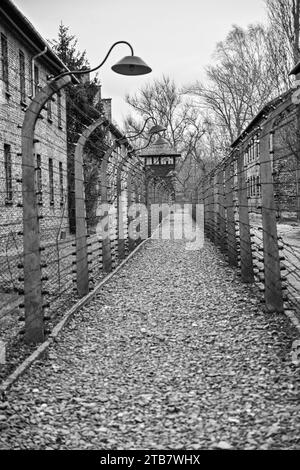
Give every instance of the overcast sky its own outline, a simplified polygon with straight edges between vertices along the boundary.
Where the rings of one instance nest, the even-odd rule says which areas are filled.
[[[251,23],[266,22],[265,6],[263,0],[49,0],[12,0],[33,24],[43,37],[50,39],[57,37],[58,25],[62,21],[78,39],[78,46],[81,51],[86,50],[91,66],[100,63],[113,43],[119,40],[126,40],[132,44],[135,54],[142,57],[154,71],[150,74],[140,77],[128,77],[115,74],[109,67],[126,55],[131,55],[127,45],[119,45],[113,51],[110,57],[99,73],[102,84],[102,96],[106,98],[111,97],[113,105],[113,119],[121,124],[129,109],[124,100],[125,93],[133,93],[145,83],[164,74],[172,77],[179,86],[203,78],[205,66],[212,62],[212,55],[217,42],[224,39],[234,23],[244,27]]]

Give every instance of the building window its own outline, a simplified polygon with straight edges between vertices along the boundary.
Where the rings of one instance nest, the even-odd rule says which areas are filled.
[[[261,194],[261,189],[260,180],[260,176],[257,176],[256,179],[256,184],[257,196],[260,196]]]
[[[59,162],[59,175],[60,193],[60,204],[63,205],[64,203],[64,193],[63,176],[63,166],[62,162]]]
[[[272,132],[270,132],[269,137],[269,152],[272,153],[274,152],[274,133]]]
[[[11,203],[13,198],[12,179],[12,168],[11,153],[11,149],[10,145],[6,144],[4,144],[4,155],[5,175],[5,191],[6,197],[5,202],[7,203]]]
[[[259,144],[258,135],[256,135],[254,140],[255,144],[254,151],[254,157],[256,161],[259,155],[259,150],[258,152],[259,146]]]
[[[2,69],[2,78],[5,84],[6,88],[6,92],[9,92],[9,82],[8,61],[8,45],[7,38],[2,32],[1,35],[1,49]]]
[[[250,176],[250,199],[252,196],[252,176]]]
[[[37,154],[36,159],[36,182],[37,200],[38,204],[42,204],[42,174],[41,159],[41,155]]]
[[[61,94],[59,91],[57,94],[57,107],[58,123],[58,127],[61,128],[62,128],[62,109],[61,98]]]
[[[25,57],[23,51],[19,50],[19,63],[20,83],[20,87],[21,103],[25,103],[26,101],[26,96],[25,77]]]
[[[49,197],[50,205],[54,205],[54,182],[53,165],[53,159],[51,158],[49,158]]]
[[[171,165],[172,163],[172,157],[168,157],[169,156],[165,157],[161,157],[161,164],[164,165],[164,164],[167,165]]]
[[[39,91],[39,67],[36,65],[34,65],[34,94],[37,94]]]
[[[52,102],[51,98],[50,98],[47,103],[47,118],[49,122],[52,122]]]

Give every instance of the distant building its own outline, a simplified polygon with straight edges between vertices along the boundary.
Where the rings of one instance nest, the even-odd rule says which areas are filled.
[[[274,187],[274,193],[277,212],[279,218],[284,212],[296,214],[299,201],[299,181],[297,157],[297,122],[296,118],[293,114],[295,107],[291,99],[292,91],[288,91],[266,104],[254,118],[251,122],[234,142],[231,146],[233,151],[237,151],[239,155],[243,154],[246,177],[249,210],[259,213],[261,204],[261,190],[259,156],[260,156],[260,138],[264,122],[270,111],[276,110],[281,103],[287,103],[283,113],[279,113],[274,123],[274,127],[269,134],[269,151],[272,168],[272,172]],[[235,174],[237,169],[235,166]]]
[[[139,157],[143,162],[148,178],[148,204],[163,202],[173,202],[175,199],[175,192],[176,194],[176,200],[179,202],[183,202],[180,191],[176,189],[176,181],[175,176],[177,163],[181,155],[175,149],[171,147],[167,140],[161,136],[158,136],[154,142],[139,153]],[[168,201],[161,201],[158,194],[155,182],[157,183],[163,181],[168,184],[170,197]]]

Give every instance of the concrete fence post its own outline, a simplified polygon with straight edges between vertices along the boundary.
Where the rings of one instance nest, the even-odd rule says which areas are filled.
[[[260,168],[261,196],[262,206],[263,251],[264,255],[264,270],[265,290],[264,294],[266,308],[268,311],[283,312],[283,300],[279,252],[278,245],[276,213],[275,207],[271,160],[272,156],[270,151],[269,142],[269,135],[272,130],[273,120],[269,120],[265,125],[262,130],[260,141],[260,152],[259,156]]]
[[[62,88],[71,82],[71,76],[66,76],[50,83],[37,93],[26,110],[22,127],[22,184],[23,206],[23,227],[24,281],[25,334],[24,339],[26,343],[37,343],[43,341],[44,337],[44,327],[42,297],[41,252],[39,229],[39,217],[35,181],[34,142],[34,136],[36,123],[39,115],[47,101]]]
[[[76,229],[76,266],[77,288],[78,295],[82,297],[89,292],[89,275],[88,264],[87,241],[86,205],[85,202],[84,179],[83,166],[83,155],[85,144],[92,133],[106,121],[102,118],[93,123],[84,130],[81,135],[76,144],[74,158],[75,190],[75,207]]]
[[[102,239],[102,255],[103,271],[108,273],[112,271],[112,258],[110,232],[109,211],[105,207],[105,205],[108,205],[110,201],[108,201],[108,180],[107,176],[108,162],[110,157],[115,149],[115,144],[105,152],[101,164],[100,172],[101,188],[101,204],[103,204],[102,217],[102,221],[107,221],[107,225],[102,229],[106,228],[108,230],[104,230],[104,235]]]
[[[217,173],[217,181],[218,203],[218,232],[219,234],[218,239],[218,243],[222,252],[224,252],[226,248],[226,228],[225,209],[225,205],[224,182],[224,169],[222,164]]]
[[[233,266],[238,266],[237,238],[236,240],[235,214],[234,207],[234,181],[233,158],[232,154],[225,165],[225,191],[226,225],[226,242],[228,258],[229,263]]]
[[[248,283],[254,282],[253,262],[251,246],[250,225],[248,205],[247,187],[246,178],[246,172],[244,164],[243,148],[236,156],[237,158],[237,170],[238,192],[238,203],[239,223],[240,245],[241,278],[243,282]]]

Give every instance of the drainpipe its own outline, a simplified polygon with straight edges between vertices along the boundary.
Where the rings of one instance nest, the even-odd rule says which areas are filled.
[[[34,56],[32,58],[32,65],[31,63],[32,71],[32,98],[34,95],[34,68],[36,59],[47,53],[49,47],[45,46],[44,50],[40,52]]]

